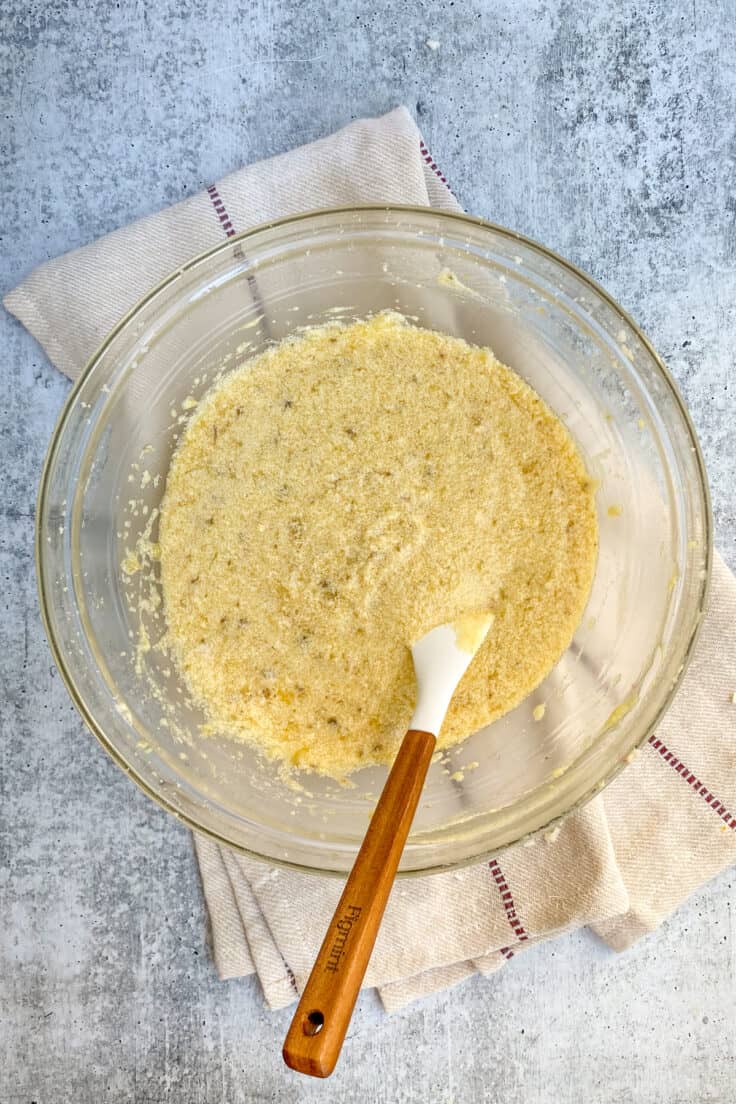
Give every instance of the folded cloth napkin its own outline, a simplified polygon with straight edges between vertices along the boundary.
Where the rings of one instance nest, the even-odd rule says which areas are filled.
[[[602,795],[566,819],[561,829],[530,845],[516,845],[492,861],[459,871],[396,883],[366,979],[366,986],[377,986],[388,1010],[476,973],[490,974],[525,946],[586,924],[618,951],[657,926],[692,891],[736,859],[736,639],[736,580],[716,555],[710,606],[692,662],[671,709],[635,761]],[[372,202],[405,203],[460,210],[407,111],[398,109],[380,119],[357,121],[330,137],[231,174],[205,191],[36,269],[3,302],[35,336],[58,367],[74,378],[110,328],[159,280],[198,252],[263,221],[310,208]],[[270,867],[195,836],[218,971],[223,979],[257,972],[268,1004],[278,1008],[294,1001],[304,984],[341,889],[340,881]]]

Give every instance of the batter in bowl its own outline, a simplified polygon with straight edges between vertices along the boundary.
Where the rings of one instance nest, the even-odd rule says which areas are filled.
[[[492,628],[453,698],[438,744],[450,746],[515,706],[546,676],[568,645],[585,606],[595,569],[597,530],[592,483],[569,433],[534,391],[487,350],[407,323],[400,315],[385,313],[356,323],[315,328],[268,350],[223,379],[199,404],[173,457],[161,510],[160,557],[168,645],[194,698],[204,708],[213,727],[259,747],[282,763],[342,779],[354,768],[391,761],[414,707],[415,682],[408,645],[432,627],[473,611],[493,611]]]

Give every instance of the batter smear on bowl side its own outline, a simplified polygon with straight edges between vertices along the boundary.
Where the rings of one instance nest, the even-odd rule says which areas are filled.
[[[397,314],[385,313],[356,323],[315,328],[269,349],[223,379],[198,405],[173,457],[161,510],[160,557],[168,643],[194,698],[202,705],[212,726],[259,747],[283,763],[339,778],[364,765],[390,762],[414,708],[415,680],[408,645],[434,626],[480,610],[493,613],[492,628],[456,692],[438,746],[454,744],[515,706],[546,676],[568,645],[584,610],[598,552],[593,484],[568,431],[533,390],[489,352],[456,338],[412,326]]]

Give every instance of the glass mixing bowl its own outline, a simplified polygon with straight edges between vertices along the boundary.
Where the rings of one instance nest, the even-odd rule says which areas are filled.
[[[37,529],[38,576],[43,614],[55,660],[85,721],[116,761],[152,798],[196,829],[255,856],[319,872],[349,870],[386,772],[373,767],[355,774],[352,788],[307,773],[285,785],[274,765],[247,746],[199,729],[204,721],[165,654],[154,646],[165,631],[156,570],[128,575],[120,566],[137,542],[156,539],[157,514],[172,451],[194,403],[219,375],[302,326],[394,309],[425,325],[489,347],[531,384],[569,428],[597,485],[600,549],[595,580],[584,617],[566,654],[541,686],[511,713],[445,753],[433,765],[402,863],[403,872],[431,872],[485,857],[556,820],[604,788],[656,724],[682,677],[703,611],[710,566],[711,529],[706,478],[693,427],[671,377],[640,330],[604,291],[574,267],[528,239],[477,219],[416,208],[367,207],[314,212],[268,225],[228,240],[171,275],[122,320],[91,360],[69,398],[53,437],[40,487]],[[545,704],[541,721],[532,711]]]

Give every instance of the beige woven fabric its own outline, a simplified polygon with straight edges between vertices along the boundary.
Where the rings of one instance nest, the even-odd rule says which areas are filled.
[[[736,706],[729,700],[736,687],[736,580],[716,556],[711,605],[694,658],[676,700],[659,729],[634,762],[602,796],[566,820],[557,839],[509,849],[494,861],[456,872],[396,883],[365,982],[378,988],[388,1010],[477,973],[490,974],[526,946],[588,923],[614,948],[621,949],[657,926],[691,892],[736,858]],[[399,109],[380,119],[359,121],[324,140],[231,174],[212,188],[36,269],[5,301],[63,371],[74,377],[110,328],[148,290],[178,265],[227,236],[269,219],[316,207],[365,202],[414,203],[459,210],[406,110]],[[304,983],[340,891],[340,882],[267,867],[197,836],[195,842],[211,924],[214,958],[223,979],[257,972],[270,1007],[292,1003]]]

